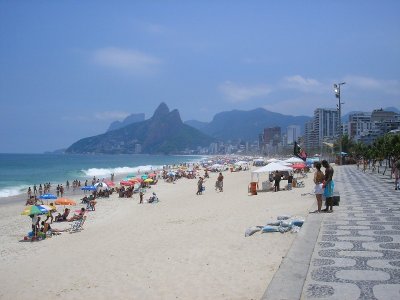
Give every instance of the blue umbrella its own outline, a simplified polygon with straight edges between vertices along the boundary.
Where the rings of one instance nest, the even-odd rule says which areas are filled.
[[[89,186],[85,186],[81,188],[81,190],[92,191],[97,189],[95,186],[91,185]]]
[[[47,199],[45,200],[53,199],[57,199],[57,196],[53,195],[55,194],[50,194],[50,193],[48,194],[44,194],[39,196],[40,199]]]

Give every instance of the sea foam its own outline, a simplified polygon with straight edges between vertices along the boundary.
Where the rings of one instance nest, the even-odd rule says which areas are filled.
[[[149,171],[161,168],[162,166],[145,165],[145,166],[132,167],[128,167],[104,168],[90,168],[82,171],[85,175],[86,176],[92,177],[94,176],[99,177],[103,177],[108,176],[112,173],[116,175],[121,174],[135,173],[134,174],[141,172],[139,173],[149,172]]]
[[[12,186],[14,187],[9,187],[1,188],[0,191],[0,198],[7,197],[9,197],[19,195],[23,193],[27,190],[28,186]]]

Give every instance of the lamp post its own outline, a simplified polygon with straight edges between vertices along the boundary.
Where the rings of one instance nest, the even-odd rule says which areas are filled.
[[[338,111],[338,117],[339,143],[339,152],[340,156],[339,163],[341,165],[343,164],[342,157],[342,131],[341,112],[341,105],[345,103],[341,103],[341,100],[340,87],[346,83],[344,82],[340,82],[342,83],[334,84],[334,90],[336,98],[338,98],[338,103],[337,107]]]

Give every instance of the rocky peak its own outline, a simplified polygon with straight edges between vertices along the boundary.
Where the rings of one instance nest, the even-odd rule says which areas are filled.
[[[163,102],[162,102],[155,111],[153,115],[152,119],[158,119],[164,116],[169,114],[170,111],[169,110],[168,106]]]

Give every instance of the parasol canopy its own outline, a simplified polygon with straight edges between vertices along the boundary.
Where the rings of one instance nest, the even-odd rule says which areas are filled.
[[[57,199],[54,203],[57,205],[76,205],[76,202],[74,200],[66,198],[61,198]]]
[[[49,210],[44,207],[40,205],[33,205],[25,208],[21,214],[22,215],[38,215],[45,214],[49,212]]]

